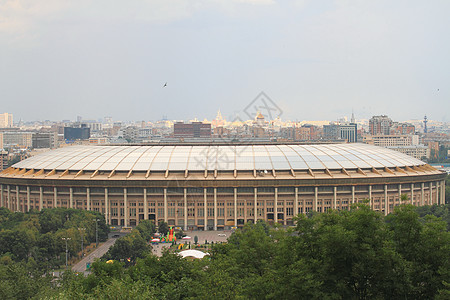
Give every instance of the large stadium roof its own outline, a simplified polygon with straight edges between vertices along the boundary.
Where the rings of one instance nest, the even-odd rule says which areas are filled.
[[[425,165],[425,163],[410,156],[389,149],[363,144],[350,144],[291,145],[196,145],[192,146],[180,145],[128,146],[72,146],[46,152],[27,159],[15,164],[14,168],[23,169],[68,171],[115,171],[140,172],[215,171],[253,171],[314,170],[359,169],[408,167]]]

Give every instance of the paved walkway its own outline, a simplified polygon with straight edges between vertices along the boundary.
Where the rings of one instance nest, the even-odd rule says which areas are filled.
[[[110,238],[105,242],[101,244],[99,244],[99,247],[85,257],[79,262],[72,267],[72,271],[77,272],[83,272],[86,274],[90,273],[86,271],[86,263],[90,263],[94,262],[95,258],[99,258],[104,255],[115,242],[116,242],[117,238]]]
[[[183,243],[187,244],[190,242],[194,246],[194,237],[197,236],[198,238],[198,244],[205,244],[205,242],[211,243],[212,242],[226,242],[228,238],[232,233],[234,231],[184,231],[184,234],[190,237],[190,240],[177,240],[177,244]],[[163,249],[170,247],[171,243],[161,243],[157,244],[152,244],[152,253],[158,256],[162,256]]]
[[[184,234],[192,238],[189,240],[177,241],[177,243],[189,243],[194,244],[194,237],[197,236],[199,244],[203,244],[207,241],[208,243],[215,242],[226,242],[228,238],[232,233],[232,231],[185,231]],[[73,272],[82,272],[85,274],[90,274],[86,270],[86,263],[90,263],[94,262],[95,258],[99,258],[104,255],[115,242],[116,242],[117,238],[110,238],[104,243],[99,245],[99,247],[92,252],[71,268]],[[171,243],[159,243],[161,244],[152,245],[152,252],[154,255],[161,256],[164,248],[170,247]]]

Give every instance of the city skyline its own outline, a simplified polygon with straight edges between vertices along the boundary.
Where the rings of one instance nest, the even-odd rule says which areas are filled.
[[[421,1],[398,2],[380,1],[373,3],[351,1],[337,2],[249,0],[229,1],[154,1],[113,5],[108,2],[8,1],[0,5],[0,52],[2,59],[0,74],[2,85],[2,110],[14,114],[16,120],[38,120],[71,119],[75,115],[83,115],[87,119],[104,116],[127,120],[158,120],[164,115],[173,120],[189,119],[197,115],[214,116],[219,106],[227,119],[244,110],[262,90],[281,108],[283,119],[335,119],[353,110],[357,118],[369,118],[373,115],[388,114],[396,120],[422,119],[424,115],[439,121],[448,121],[447,112],[450,108],[448,85],[450,67],[447,55],[450,49],[450,38],[444,30],[450,26],[446,13],[450,7],[450,2],[438,1],[430,5]]]

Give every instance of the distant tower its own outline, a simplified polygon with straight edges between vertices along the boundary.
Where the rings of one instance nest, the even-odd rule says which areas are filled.
[[[355,119],[354,114],[352,109],[351,123],[355,123]]]
[[[427,117],[425,114],[424,118],[424,122],[423,120],[424,126],[424,133],[427,133],[427,124],[428,120],[427,122]]]

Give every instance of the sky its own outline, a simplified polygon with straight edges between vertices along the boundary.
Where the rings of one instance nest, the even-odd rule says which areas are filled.
[[[271,111],[285,120],[336,120],[353,112],[357,119],[385,114],[396,120],[422,119],[425,114],[432,120],[450,121],[450,5],[448,0],[307,1],[247,0],[44,0],[0,0],[0,112],[11,112],[16,120],[75,120],[78,115],[86,119],[97,119],[109,116],[116,120],[159,120],[165,116],[170,120],[213,119],[219,109],[227,120],[236,118],[247,119],[248,107],[256,108],[255,101],[262,91],[278,109]]]

